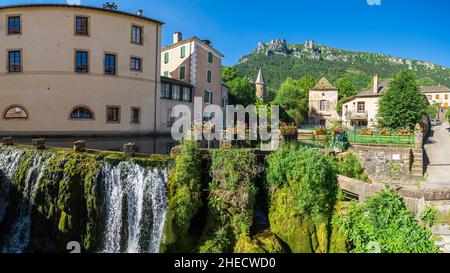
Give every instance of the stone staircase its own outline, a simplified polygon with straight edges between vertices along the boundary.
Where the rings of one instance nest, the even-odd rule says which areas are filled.
[[[424,151],[422,148],[418,149],[419,148],[416,148],[412,150],[413,158],[413,163],[411,167],[411,174],[413,177],[417,177],[419,178],[423,177],[424,173]]]

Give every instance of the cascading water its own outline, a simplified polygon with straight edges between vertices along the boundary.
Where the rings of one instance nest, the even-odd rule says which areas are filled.
[[[145,252],[154,253],[158,252],[161,240],[165,218],[167,203],[166,185],[167,177],[167,172],[157,169],[151,170],[147,170],[140,166],[129,162],[123,162],[116,166],[106,165],[104,169],[105,186],[105,208],[106,212],[104,246],[102,252],[109,253],[117,253],[121,252],[134,253],[138,253]]]
[[[19,197],[17,211],[17,216],[9,225],[9,232],[3,235],[2,252],[12,253],[23,252],[30,242],[30,235],[32,204],[33,197],[39,181],[45,168],[52,156],[47,153],[43,152],[33,153],[33,157],[29,159],[31,163],[30,167],[27,171],[22,191]],[[15,180],[15,175],[21,158],[26,152],[12,148],[8,148],[2,155],[0,161],[0,169],[6,177],[1,186],[5,188],[5,192],[9,192],[11,188],[11,183]],[[7,204],[4,207],[3,211],[5,211]]]
[[[100,180],[96,181],[98,185],[98,194],[104,197],[102,208],[104,222],[100,224],[101,244],[95,248],[107,253],[155,253],[159,251],[168,201],[167,194],[167,172],[164,168],[156,169],[150,169],[129,161],[124,161],[116,165],[112,165],[106,159],[100,165],[98,171],[103,174]],[[76,193],[60,192],[61,188],[54,190],[42,189],[39,184],[44,174],[48,174],[45,181],[62,178],[55,173],[44,172],[48,166],[63,166],[68,162],[51,151],[39,151],[23,148],[0,146],[0,252],[14,253],[27,251],[36,247],[33,240],[32,226],[35,196],[42,191],[51,195],[46,197],[49,201],[58,199],[60,193],[75,198]],[[61,224],[60,212],[56,211],[52,217],[51,223]],[[55,238],[43,238],[39,237],[38,245],[42,239],[47,239],[54,242]],[[78,199],[79,206],[83,206],[83,199]],[[59,185],[59,180],[54,180],[55,185]],[[49,182],[45,187],[53,185]],[[52,159],[57,160],[55,165]]]

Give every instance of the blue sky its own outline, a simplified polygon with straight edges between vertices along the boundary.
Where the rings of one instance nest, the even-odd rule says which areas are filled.
[[[248,0],[116,0],[119,9],[135,13],[140,7],[145,11],[143,15],[164,21],[163,44],[167,46],[171,41],[173,32],[180,31],[187,37],[195,35],[203,39],[210,39],[215,47],[225,55],[224,65],[234,65],[241,56],[256,48],[258,42],[284,37],[290,43],[301,43],[310,38],[318,43],[337,48],[381,53],[433,62],[450,67],[450,0],[381,0],[381,6],[369,6],[366,0],[286,0],[282,1]],[[65,3],[65,0],[42,0],[38,1],[28,0],[0,0],[0,5],[27,3]],[[107,1],[81,0],[84,5],[100,6]]]

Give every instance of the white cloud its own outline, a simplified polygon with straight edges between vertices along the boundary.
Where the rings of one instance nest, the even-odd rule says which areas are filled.
[[[81,5],[81,0],[67,0],[67,4],[70,5]]]

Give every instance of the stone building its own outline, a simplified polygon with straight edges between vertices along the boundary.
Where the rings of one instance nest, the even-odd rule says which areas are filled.
[[[336,109],[338,102],[338,89],[332,86],[330,82],[326,78],[322,78],[318,83],[313,89],[309,91],[309,114],[308,125],[316,125],[328,127],[331,127],[334,121],[338,121],[340,119]]]
[[[158,132],[159,112],[161,32],[162,22],[142,16],[142,12],[132,14],[119,11],[92,7],[57,4],[28,4],[22,5],[0,7],[0,54],[0,110],[2,114],[0,121],[0,130],[3,135],[26,134],[144,134]]]
[[[224,97],[222,93],[225,89],[223,87],[221,77],[221,62],[223,55],[213,47],[209,40],[201,40],[197,37],[193,37],[183,40],[182,33],[178,32],[173,35],[173,44],[163,48],[161,54],[161,70],[162,76],[166,79],[172,79],[189,85],[191,94],[187,95],[184,91],[189,89],[184,89],[177,91],[171,91],[170,96],[164,95],[169,92],[165,90],[166,86],[162,85],[161,94],[161,110],[159,114],[160,118],[159,127],[162,131],[170,130],[171,125],[170,118],[171,109],[181,101],[177,98],[186,97],[184,103],[191,107],[191,113],[193,106],[193,102],[192,98],[201,97],[203,101],[203,107],[211,104],[222,105]],[[206,116],[197,118],[207,119],[211,117]]]
[[[267,94],[266,87],[266,83],[264,75],[261,68],[260,67],[257,78],[255,82],[256,92],[256,96],[258,99],[262,99],[264,102],[266,99]]]

